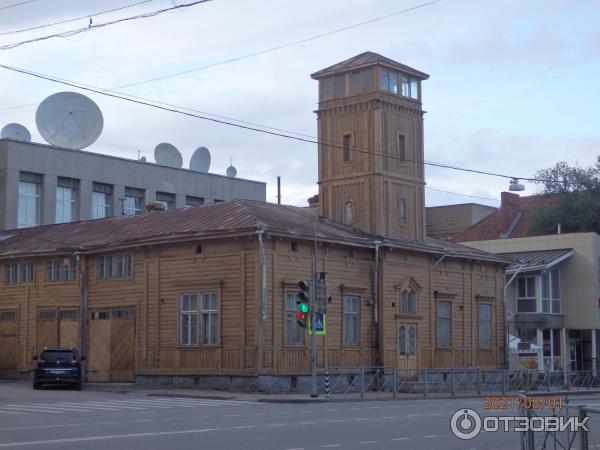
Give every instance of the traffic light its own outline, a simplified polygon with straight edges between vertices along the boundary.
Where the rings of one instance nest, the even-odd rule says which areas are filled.
[[[301,327],[306,328],[307,326],[307,321],[309,320],[310,306],[310,281],[303,280],[298,283],[300,290],[296,304],[297,305],[295,314],[296,316],[297,322]]]

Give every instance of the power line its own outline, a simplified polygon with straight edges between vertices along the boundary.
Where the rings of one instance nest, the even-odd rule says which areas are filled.
[[[254,126],[245,125],[204,115],[197,114],[179,109],[175,106],[171,107],[162,106],[158,104],[127,97],[96,88],[90,87],[77,83],[59,79],[55,77],[34,72],[28,70],[0,64],[0,68],[46,80],[109,97],[123,100],[128,102],[142,105],[157,109],[175,113],[208,121],[247,130],[298,141],[321,145],[332,148],[344,149],[344,145],[325,142],[299,136],[293,136],[289,134],[258,128]],[[397,156],[389,155],[368,150],[352,147],[351,150],[355,152],[384,157],[385,158],[412,162],[460,171],[482,174],[511,179],[516,178],[529,181],[552,181],[523,177],[515,177],[515,176],[459,167],[447,164],[417,160],[407,159],[402,159]]]
[[[0,11],[9,9],[13,8],[38,1],[39,0],[27,0],[18,3],[9,5],[2,7],[0,7]]]
[[[73,22],[114,12],[126,9],[154,1],[155,0],[144,0],[138,2],[111,9],[88,14],[86,15],[64,20],[46,24],[31,27],[27,28],[8,31],[0,32],[0,36],[22,33],[36,30],[40,29]],[[32,1],[39,1],[37,0],[29,0]]]
[[[486,197],[477,196],[459,193],[457,192],[450,191],[434,188],[427,186],[425,186],[426,189],[432,191],[450,194],[466,197],[478,199],[491,201],[500,202],[500,200],[498,199]]]
[[[128,21],[153,17],[169,11],[192,7],[199,4],[206,3],[213,0],[197,0],[192,2],[169,7],[145,13],[118,19],[111,21],[98,24],[92,24],[90,18],[90,24],[86,27],[54,34],[39,37],[0,46],[0,50],[6,50],[15,48],[27,44],[59,37],[65,38],[94,29],[101,28]]]

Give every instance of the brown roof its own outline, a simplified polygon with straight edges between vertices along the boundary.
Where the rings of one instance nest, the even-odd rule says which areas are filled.
[[[316,79],[336,73],[344,72],[378,64],[407,73],[423,80],[428,79],[429,75],[381,55],[373,52],[367,51],[351,58],[316,72],[311,75],[312,79]]]
[[[12,256],[39,253],[85,251],[100,251],[121,246],[150,244],[154,242],[184,240],[206,237],[214,237],[245,233],[255,233],[260,230],[273,234],[312,240],[318,208],[306,208],[247,200],[230,200],[224,202],[194,207],[157,212],[139,216],[120,217],[41,226],[0,232],[0,256]],[[320,217],[316,222],[318,240],[350,245],[373,246],[377,240],[383,245],[430,253],[506,262],[506,258],[450,242],[432,239],[426,241],[394,240],[380,238]]]
[[[548,206],[554,202],[554,197],[546,195],[537,195],[520,197],[518,194],[507,192],[502,192],[501,197],[501,205],[499,209],[462,232],[455,235],[450,238],[453,242],[463,242],[523,237],[528,236],[528,224],[531,213],[541,206]]]

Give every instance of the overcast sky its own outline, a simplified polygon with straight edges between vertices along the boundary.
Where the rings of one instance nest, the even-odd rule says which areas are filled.
[[[316,122],[317,84],[309,74],[370,49],[431,75],[423,85],[426,160],[526,177],[561,160],[591,165],[600,151],[600,2],[589,0],[443,0],[433,5],[364,26],[277,51],[177,77],[128,88],[124,93],[315,136]],[[205,4],[151,18],[127,22],[70,37],[47,40],[0,52],[0,62],[107,89],[226,60],[340,28],[423,3],[419,1],[379,0],[216,0]],[[212,151],[211,172],[224,174],[231,157],[240,177],[268,182],[267,201],[275,201],[277,174],[282,176],[284,203],[306,205],[306,198],[317,192],[317,146],[219,125],[92,94],[104,114],[104,130],[98,141],[86,150],[134,158],[140,153],[152,161],[154,147],[161,142],[171,142],[182,152],[185,168],[194,149],[204,144]],[[132,0],[40,0],[4,10],[20,0],[0,0],[0,33],[89,14],[136,2]],[[42,142],[34,123],[36,106],[12,107],[41,102],[45,97],[66,88],[56,84],[0,70],[0,127],[13,121],[27,125],[35,141]],[[509,186],[507,180],[451,170],[427,168],[427,187],[495,199]],[[86,26],[89,19],[22,34],[0,36],[0,45]],[[93,18],[95,24],[173,5],[171,0],[154,0],[140,6]],[[498,206],[498,201],[476,199],[427,190],[427,205],[474,202]],[[525,194],[535,194],[537,186],[528,184]]]

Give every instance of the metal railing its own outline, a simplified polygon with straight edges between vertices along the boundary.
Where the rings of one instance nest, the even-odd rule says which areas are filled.
[[[320,392],[329,395],[358,393],[362,397],[372,392],[387,393],[396,396],[400,394],[429,396],[484,395],[514,393],[549,392],[600,389],[600,373],[586,372],[555,371],[483,369],[460,368],[442,369],[398,369],[390,367],[378,367],[365,366],[351,368],[335,367],[327,368],[320,384]]]

